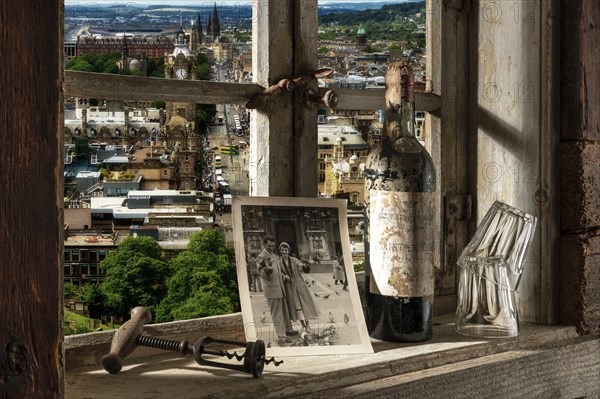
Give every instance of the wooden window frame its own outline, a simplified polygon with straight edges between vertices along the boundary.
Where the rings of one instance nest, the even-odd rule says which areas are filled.
[[[2,233],[3,263],[3,280],[14,285],[0,293],[4,314],[0,315],[0,360],[7,349],[21,356],[17,377],[0,381],[0,392],[8,392],[16,397],[41,396],[59,396],[63,393],[62,336],[62,252],[64,241],[62,210],[62,134],[63,128],[62,91],[69,96],[109,98],[113,95],[143,98],[163,96],[162,100],[210,103],[244,103],[254,94],[261,92],[266,84],[307,71],[314,67],[312,54],[302,55],[313,47],[302,44],[292,48],[296,61],[291,70],[280,64],[277,70],[262,70],[261,84],[245,85],[210,82],[183,82],[121,76],[104,76],[71,72],[65,74],[62,68],[63,18],[63,0],[49,0],[42,3],[36,0],[24,0],[17,2],[4,2],[0,7],[0,19],[5,23],[1,32],[11,34],[12,46],[6,46],[1,72],[6,107],[0,109],[0,118],[6,125],[2,130],[7,150],[2,160],[4,189],[1,194],[3,223],[11,228],[10,235]],[[253,194],[282,195],[316,196],[316,144],[311,143],[317,136],[309,134],[314,116],[299,105],[300,91],[284,97],[285,110],[255,111],[255,128],[266,127],[269,141],[274,147],[292,138],[294,154],[286,159],[286,167],[279,173],[270,173],[272,169],[282,169],[276,154],[269,152],[256,157],[257,182],[267,181],[264,187],[255,189]],[[418,109],[433,111],[427,122],[430,126],[432,152],[444,168],[446,159],[437,151],[448,140],[444,126],[452,128],[449,134],[465,134],[469,106],[443,103],[439,111],[442,83],[461,71],[461,59],[470,59],[464,50],[448,45],[468,42],[467,21],[445,23],[444,13],[461,12],[460,6],[469,0],[447,0],[442,3],[456,7],[441,9],[442,0],[427,0],[441,11],[429,29],[432,45],[444,50],[438,54],[431,48],[429,93],[419,97]],[[255,0],[254,5],[261,11],[255,21],[257,29],[266,23],[269,40],[276,40],[275,20],[298,20],[281,40],[288,49],[290,36],[306,43],[314,43],[316,32],[302,32],[316,20],[316,1],[293,2],[289,0]],[[338,89],[339,108],[383,109],[383,93]],[[541,318],[552,321],[552,302],[553,268],[548,266],[541,277],[541,307],[549,313]],[[548,212],[541,226],[543,236],[552,246],[556,245],[552,219],[556,212]],[[459,197],[468,192],[461,185],[467,181],[462,178],[449,181],[457,187],[441,187],[438,203],[454,189]],[[540,263],[553,263],[551,247],[546,246]],[[468,93],[468,78],[460,75],[460,90]],[[271,120],[282,111],[287,115],[277,126]],[[550,116],[552,101],[544,103],[544,117]],[[457,229],[467,231],[466,223],[458,219]],[[41,140],[30,140],[31,131],[39,132]],[[556,153],[550,151],[546,162],[556,161]],[[542,122],[542,126],[556,126],[548,119]],[[440,212],[438,232],[445,222]],[[459,243],[466,234],[457,234],[455,243]],[[541,7],[551,7],[552,2],[541,1]],[[542,87],[544,95],[551,91],[551,87]],[[301,174],[302,170],[313,170],[315,174]],[[552,168],[546,166],[544,173],[552,174]],[[455,149],[458,158],[463,147]],[[440,256],[449,256],[446,248]],[[8,121],[19,121],[9,127]],[[40,264],[29,264],[33,259]],[[41,332],[40,322],[45,322]]]

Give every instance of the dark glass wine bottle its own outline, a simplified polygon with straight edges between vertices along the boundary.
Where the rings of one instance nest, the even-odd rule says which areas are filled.
[[[432,307],[434,288],[434,261],[435,250],[434,233],[435,197],[435,172],[431,156],[415,137],[414,76],[407,62],[391,62],[386,73],[386,104],[384,126],[380,142],[370,153],[365,164],[365,255],[366,259],[365,284],[365,316],[370,335],[374,338],[390,341],[413,342],[429,340],[432,336]]]

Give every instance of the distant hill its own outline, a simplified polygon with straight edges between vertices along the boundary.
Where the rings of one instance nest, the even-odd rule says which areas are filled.
[[[213,7],[214,2],[200,2],[194,5],[179,6],[173,5],[148,5],[142,0],[138,2],[116,2],[108,4],[97,3],[65,3],[65,34],[72,41],[83,26],[88,29],[119,33],[133,31],[140,33],[161,33],[169,36],[178,29],[181,19],[186,27],[199,16],[205,29]],[[425,23],[425,0],[396,0],[372,2],[342,2],[320,3],[319,8],[319,25],[324,26],[342,26],[349,32],[341,32],[351,38],[349,33],[356,30],[359,25],[363,25],[367,31],[369,40],[402,40],[406,42],[424,42],[420,35],[413,35],[417,26]],[[221,28],[235,27],[241,30],[250,30],[252,23],[252,8],[249,2],[242,2],[233,4],[217,2]],[[338,32],[330,32],[326,38],[335,38],[339,36]]]
[[[375,22],[383,22],[387,21],[391,22],[399,19],[412,18],[420,22],[424,23],[425,13],[425,1],[421,0],[394,4],[384,3],[366,3],[371,5],[380,4],[379,8],[360,9],[347,7],[351,5],[365,4],[363,3],[340,3],[335,5],[319,7],[319,24],[325,24],[336,23],[342,25],[350,25],[363,24],[370,21]],[[417,14],[422,14],[417,17],[414,16]]]
[[[426,18],[425,1],[422,0],[382,5],[376,9],[348,10],[343,3],[336,4],[336,8],[325,10],[320,9],[319,22],[319,39],[323,42],[345,42],[353,43],[356,39],[356,33],[360,27],[365,31],[368,43],[383,42],[383,48],[405,50],[413,48],[425,48],[425,26]],[[378,51],[378,47],[369,47],[366,51]]]

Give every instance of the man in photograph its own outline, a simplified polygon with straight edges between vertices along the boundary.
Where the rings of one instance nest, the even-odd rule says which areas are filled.
[[[271,316],[274,328],[277,335],[279,344],[289,343],[290,339],[287,337],[286,332],[292,332],[293,330],[287,310],[284,306],[284,298],[283,279],[280,268],[278,264],[279,257],[275,254],[275,237],[268,235],[263,238],[263,250],[257,256],[257,265],[262,284],[263,291],[264,295],[268,302]]]

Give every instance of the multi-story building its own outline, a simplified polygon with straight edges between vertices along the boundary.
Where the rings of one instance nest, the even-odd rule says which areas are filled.
[[[131,55],[142,58],[160,58],[173,49],[173,43],[170,38],[161,36],[153,37],[124,37],[126,36],[112,37],[78,36],[75,45],[75,56],[80,56],[87,53],[94,53],[96,54],[114,52],[121,52],[125,42]]]
[[[104,277],[99,264],[111,252],[117,249],[121,240],[117,234],[99,232],[88,230],[73,230],[66,226],[65,229],[64,252],[64,282],[73,284],[77,286],[89,283],[100,283]]]
[[[361,203],[364,197],[361,163],[365,162],[369,149],[367,144],[360,133],[352,127],[347,125],[335,125],[327,124],[318,126],[318,159],[317,163],[318,183],[318,189],[321,195],[328,196],[340,196],[345,195],[352,202]]]
[[[105,278],[98,264],[111,252],[117,249],[121,241],[128,236],[148,236],[154,238],[165,252],[180,251],[186,249],[190,236],[197,231],[214,226],[212,198],[196,191],[160,190],[130,190],[126,196],[114,197],[92,197],[87,208],[65,208],[64,273],[64,281],[78,286],[89,283],[99,283]]]

